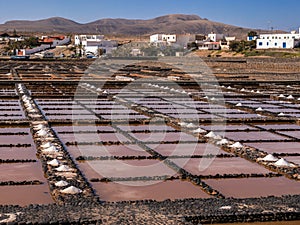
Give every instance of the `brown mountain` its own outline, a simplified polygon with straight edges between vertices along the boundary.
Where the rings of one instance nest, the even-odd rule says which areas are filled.
[[[115,19],[102,19],[92,22],[84,24],[81,24],[74,21],[59,17],[52,18],[34,21],[19,20],[9,21],[3,24],[0,24],[0,31],[10,32],[15,29],[19,32],[35,32],[44,33],[42,32],[51,33],[96,33],[109,34],[132,35],[147,35],[157,33],[193,33],[206,34],[212,32],[219,33],[223,33],[231,36],[244,37],[251,29],[239,27],[211,21],[202,18],[196,15],[191,15],[173,14],[146,20]]]

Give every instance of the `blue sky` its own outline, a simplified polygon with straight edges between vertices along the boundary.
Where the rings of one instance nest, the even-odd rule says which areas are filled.
[[[99,0],[8,0],[0,0],[0,23],[4,23],[5,21],[18,19],[33,20],[47,18],[57,16],[68,18],[76,21],[82,23],[90,22],[102,18],[119,18],[142,19],[148,19],[167,14],[173,14],[177,13],[188,14],[195,14],[213,21],[251,28],[272,29],[280,29],[288,31],[296,29],[300,26],[300,0],[252,0],[248,1],[238,0],[217,0],[213,1],[201,0],[152,0],[148,1],[142,0],[111,0],[107,1]]]

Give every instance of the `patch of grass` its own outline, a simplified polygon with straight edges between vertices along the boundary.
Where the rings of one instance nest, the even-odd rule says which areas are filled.
[[[251,51],[245,51],[241,53],[243,53],[245,57],[246,57],[265,56],[279,58],[295,58],[300,57],[300,51],[295,51],[297,50],[291,51],[293,50],[289,51],[271,50],[253,50]]]

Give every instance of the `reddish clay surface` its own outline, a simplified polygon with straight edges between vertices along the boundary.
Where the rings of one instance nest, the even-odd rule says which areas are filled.
[[[80,146],[68,146],[68,150],[72,155],[73,157],[77,157],[81,155],[88,156],[98,157],[103,156],[150,156],[150,154],[136,145],[105,145],[107,146],[99,145],[84,145]]]
[[[180,143],[176,144],[149,144],[148,146],[161,154],[165,156],[176,155],[182,156],[191,155],[207,155],[211,154],[215,155],[219,154],[223,154],[227,153],[223,151],[219,148],[215,146],[210,144],[198,143],[193,143],[189,144],[183,143]]]
[[[45,181],[44,174],[43,174],[40,162],[36,162],[38,163],[10,163],[0,164],[0,181],[29,181],[36,180]]]
[[[267,152],[270,153],[299,153],[300,151],[300,142],[277,142],[261,143],[257,142],[259,143],[247,143],[248,146],[251,146]]]
[[[54,202],[49,192],[50,192],[47,184],[42,184],[44,185],[37,185],[15,186],[0,186],[0,190],[1,196],[0,201],[0,205],[16,205],[25,206],[31,204],[49,204]]]
[[[173,199],[196,198],[210,198],[210,196],[205,193],[197,186],[185,181],[180,181],[177,180],[173,181],[164,181],[153,184],[153,181],[139,182],[106,183],[94,183],[92,184],[96,191],[101,197],[104,201],[115,201],[138,200],[152,199],[155,200],[160,201],[168,199],[175,200]],[[139,186],[132,186],[134,185],[141,185]]]
[[[158,160],[102,160],[102,161],[99,160],[95,161],[90,161],[78,164],[89,179],[92,178],[97,178],[102,176],[105,177],[129,177],[156,176],[173,175],[177,173],[169,168],[162,162]]]
[[[195,175],[205,175],[228,174],[239,174],[243,173],[247,174],[256,173],[269,173],[270,171],[259,165],[255,163],[252,163],[241,158],[216,158],[212,159],[208,158],[196,159],[193,158],[188,161],[185,159],[172,159],[172,161],[178,165],[183,166],[183,168]]]
[[[289,194],[293,195],[294,194],[300,194],[300,182],[288,179],[284,177],[280,177],[278,178],[254,178],[232,179],[218,179],[220,180],[214,179],[204,180],[207,184],[214,188],[218,190],[227,197],[243,198],[254,197],[264,197],[273,195],[278,196]]]
[[[225,137],[237,141],[258,140],[286,140],[290,139],[283,136],[277,135],[267,131],[251,131],[249,132],[226,132]]]

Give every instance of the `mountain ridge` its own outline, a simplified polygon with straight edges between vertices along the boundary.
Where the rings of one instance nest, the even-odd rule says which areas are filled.
[[[219,33],[223,33],[227,35],[241,37],[245,37],[250,30],[260,31],[262,30],[245,28],[213,21],[201,17],[197,15],[173,14],[169,14],[150,19],[142,19],[106,18],[86,23],[79,23],[75,21],[61,17],[54,17],[38,20],[14,20],[8,21],[3,24],[0,24],[0,31],[5,32],[11,32],[15,29],[19,32],[59,33],[68,33],[72,34],[79,33],[95,33],[108,34],[131,35],[150,35],[156,33],[174,33],[178,34],[187,33],[191,33],[206,34],[212,32]]]

